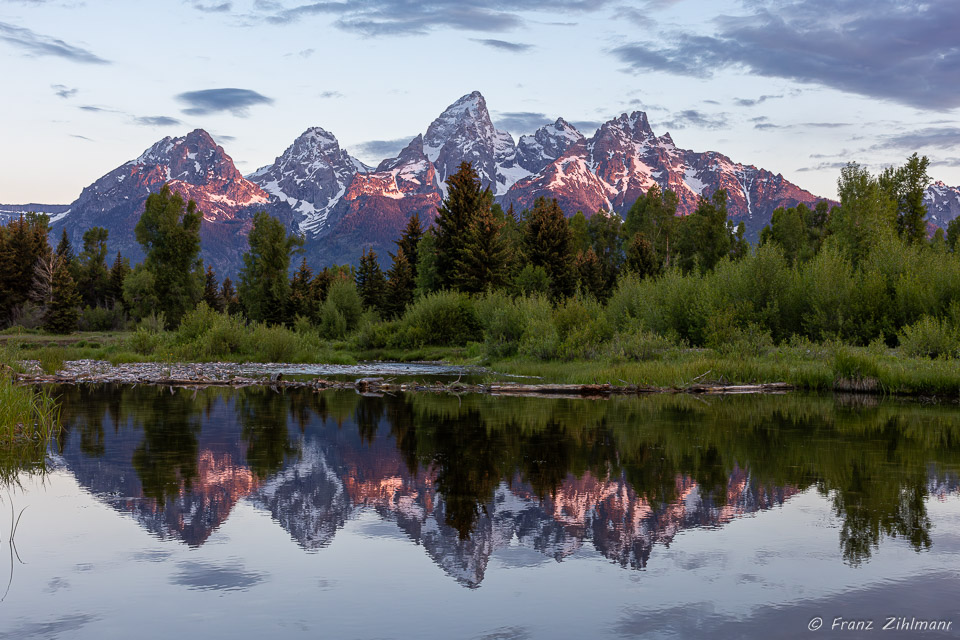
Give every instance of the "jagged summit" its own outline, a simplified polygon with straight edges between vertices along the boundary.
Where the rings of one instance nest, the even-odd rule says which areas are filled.
[[[291,209],[297,218],[299,231],[312,235],[320,230],[356,174],[371,171],[369,167],[342,149],[336,137],[321,127],[311,127],[298,137],[273,164],[259,169],[248,177],[271,195],[274,201]]]

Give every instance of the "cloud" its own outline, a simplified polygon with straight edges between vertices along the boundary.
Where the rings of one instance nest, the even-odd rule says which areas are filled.
[[[847,166],[848,162],[844,161],[834,161],[832,162],[823,162],[816,165],[796,169],[797,172],[832,171],[835,171],[843,168]]]
[[[117,111],[113,109],[91,105],[82,105],[77,107],[78,109],[90,112],[99,113],[116,113]]]
[[[567,122],[575,127],[579,131],[588,137],[594,133],[603,123],[602,121],[588,120],[571,120]]]
[[[332,1],[307,3],[292,7],[285,7],[275,2],[257,0],[254,5],[261,13],[260,18],[274,24],[286,24],[319,15],[335,16],[335,27],[370,37],[381,35],[410,35],[423,34],[437,28],[447,28],[486,32],[500,32],[521,27],[525,22],[517,12],[548,14],[552,19],[558,13],[583,12],[595,11],[614,0],[521,0],[514,2],[503,0],[382,0],[376,2],[340,2]]]
[[[784,78],[925,109],[948,110],[960,105],[960,92],[955,90],[960,80],[960,52],[956,35],[960,29],[960,4],[952,0],[928,0],[920,4],[911,0],[876,0],[866,3],[855,0],[797,0],[786,4],[779,0],[753,0],[745,5],[753,11],[742,16],[721,16],[713,19],[714,33],[708,36],[682,33],[671,36],[671,44],[637,42],[614,48],[610,52],[634,72],[658,71],[697,77],[710,77],[716,69],[743,69],[760,76]]]
[[[508,41],[493,39],[472,39],[473,41],[489,47],[511,52],[524,52],[534,48],[534,46],[530,44],[509,42]]]
[[[39,56],[51,56],[60,57],[77,63],[96,64],[110,64],[110,62],[83,48],[65,43],[64,41],[37,33],[25,28],[19,27],[8,23],[0,22],[0,40],[5,41],[25,51],[28,55]]]
[[[214,4],[194,1],[190,3],[194,9],[204,12],[211,13],[228,13],[232,8],[232,2],[225,2]]]
[[[78,89],[74,88],[69,88],[64,85],[59,84],[55,84],[50,86],[54,91],[56,95],[62,98],[66,99],[72,97],[78,93]]]
[[[82,135],[76,134],[69,134],[70,136],[71,137],[88,141],[92,142],[93,140],[90,138]]]
[[[497,128],[509,131],[527,133],[534,131],[540,127],[555,121],[545,114],[537,112],[495,112],[494,121]]]
[[[319,94],[319,97],[324,99],[339,98],[344,97],[344,94],[338,91],[327,90],[329,91],[324,91]]]
[[[960,146],[960,127],[929,127],[905,133],[886,136],[873,149],[901,149],[910,151],[923,148],[934,147],[939,149],[956,147]]]
[[[388,140],[372,140],[359,143],[354,148],[355,154],[371,159],[375,158],[380,159],[395,157],[415,136],[406,137]]]
[[[751,107],[766,102],[767,100],[780,98],[784,95],[762,95],[755,99],[750,99],[738,98],[733,101],[737,106],[744,107]]]
[[[683,129],[689,127],[712,129],[722,128],[728,124],[728,120],[726,114],[708,114],[695,110],[684,110],[674,114],[673,119],[662,123],[663,126],[668,129]]]
[[[182,112],[189,115],[205,115],[229,110],[234,116],[246,117],[249,107],[261,104],[272,104],[274,100],[252,90],[235,88],[222,88],[187,92],[176,95],[177,99],[190,106]]]
[[[133,121],[137,124],[147,126],[173,126],[183,124],[178,119],[166,116],[145,116],[143,117],[134,117]]]

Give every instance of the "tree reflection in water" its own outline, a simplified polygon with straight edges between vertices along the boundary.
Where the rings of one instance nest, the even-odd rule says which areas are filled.
[[[680,395],[595,400],[413,394],[365,398],[349,392],[278,392],[270,389],[204,390],[80,386],[62,389],[65,432],[58,445],[79,477],[86,461],[110,458],[119,478],[124,463],[136,473],[143,496],[162,505],[173,496],[192,492],[198,477],[198,459],[214,438],[231,461],[248,469],[256,480],[242,483],[244,494],[231,498],[230,505],[293,466],[306,464],[306,446],[327,476],[325,494],[353,502],[330,510],[341,523],[348,510],[368,503],[403,525],[436,512],[461,545],[497,525],[505,490],[539,506],[539,512],[517,516],[519,529],[561,527],[565,533],[550,534],[576,547],[587,537],[626,565],[644,566],[652,542],[680,527],[720,524],[739,514],[766,508],[812,486],[830,499],[839,520],[842,557],[851,564],[866,562],[885,536],[906,539],[917,551],[930,547],[931,521],[925,508],[930,486],[947,483],[953,491],[960,462],[960,410],[889,400],[851,406],[830,396],[739,396],[704,400]],[[333,485],[377,493],[372,497],[347,496]],[[415,539],[424,534],[421,523],[408,530]],[[690,511],[693,497],[700,506],[696,515]],[[299,471],[283,482],[296,482]]]

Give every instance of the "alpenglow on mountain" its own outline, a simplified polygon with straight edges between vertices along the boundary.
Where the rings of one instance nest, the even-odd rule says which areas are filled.
[[[86,188],[70,206],[46,208],[53,214],[55,235],[65,227],[78,247],[83,231],[96,224],[110,230],[110,251],[120,250],[135,261],[143,255],[132,234],[147,195],[169,182],[174,190],[196,201],[204,215],[202,226],[203,258],[223,276],[237,272],[255,211],[265,210],[306,239],[305,256],[312,267],[357,261],[362,251],[372,247],[384,261],[411,215],[418,213],[425,224],[430,224],[445,193],[445,181],[464,160],[473,164],[483,183],[505,209],[512,205],[517,214],[540,197],[555,198],[569,217],[581,210],[588,215],[600,210],[623,213],[654,184],[678,194],[680,215],[692,213],[699,199],[722,188],[727,190],[729,217],[735,222],[744,222],[749,236],[755,236],[778,206],[814,205],[820,198],[768,170],[735,162],[717,151],[697,152],[678,147],[668,132],[657,136],[642,111],[621,115],[606,122],[588,137],[562,118],[514,141],[512,134],[496,129],[483,96],[475,91],[455,101],[394,157],[382,160],[376,167],[369,167],[342,148],[334,134],[316,125],[307,129],[271,164],[242,177],[225,151],[202,129],[178,138],[164,138],[135,159],[121,165]],[[960,213],[960,190],[938,183],[927,189],[931,223],[943,227]],[[0,205],[0,215],[14,215],[19,207]]]

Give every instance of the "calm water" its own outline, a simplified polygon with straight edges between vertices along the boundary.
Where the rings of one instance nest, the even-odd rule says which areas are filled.
[[[603,400],[570,400],[420,395],[365,397],[349,392],[324,393],[100,387],[62,389],[66,428],[45,473],[21,473],[0,498],[0,638],[574,638],[957,637],[960,633],[960,408],[801,395],[713,398],[674,396]],[[953,623],[947,633],[879,630],[890,617]],[[839,622],[874,622],[872,632],[830,628]],[[807,630],[815,617],[824,619],[823,629]]]

